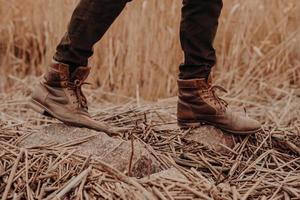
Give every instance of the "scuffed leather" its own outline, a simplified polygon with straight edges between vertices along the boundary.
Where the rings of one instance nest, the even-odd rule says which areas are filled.
[[[211,86],[209,82],[205,79],[195,79],[185,80],[179,79],[178,82],[179,94],[177,112],[177,116],[179,124],[186,124],[187,127],[191,124],[199,122],[213,125],[225,130],[235,132],[249,132],[259,130],[261,126],[259,122],[244,115],[238,114],[234,112],[228,107],[226,102],[217,96],[213,90],[217,86]]]
[[[47,70],[43,77],[41,82],[38,84],[33,92],[31,97],[34,104],[42,109],[47,113],[65,123],[69,125],[81,127],[85,127],[108,133],[108,134],[117,135],[114,131],[110,130],[106,125],[99,123],[91,118],[88,112],[88,108],[86,104],[86,98],[82,92],[81,87],[85,80],[88,76],[90,72],[90,67],[79,67],[71,74],[69,74],[69,66],[58,62],[53,62]]]

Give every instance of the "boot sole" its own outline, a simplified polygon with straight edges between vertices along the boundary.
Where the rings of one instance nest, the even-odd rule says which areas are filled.
[[[256,130],[246,131],[237,131],[228,129],[223,127],[219,125],[214,124],[206,121],[192,122],[183,122],[178,120],[178,126],[181,128],[185,128],[183,129],[190,128],[195,128],[207,125],[210,125],[215,127],[221,129],[221,130],[231,134],[240,135],[249,135],[254,134],[262,130],[262,128],[254,129]]]
[[[57,119],[65,124],[69,126],[81,128],[87,128],[92,129],[98,131],[104,132],[111,136],[120,136],[120,133],[116,132],[117,131],[112,131],[103,127],[98,126],[97,128],[90,126],[78,123],[73,122],[69,122],[62,119],[50,110],[44,106],[40,103],[33,99],[31,99],[28,105],[28,107],[29,107],[35,111],[43,115]]]

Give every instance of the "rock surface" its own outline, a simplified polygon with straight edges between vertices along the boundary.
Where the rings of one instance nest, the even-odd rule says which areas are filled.
[[[222,132],[221,130],[212,126],[206,125],[205,125],[198,128],[196,128],[192,130],[186,135],[184,139],[188,141],[191,141],[199,143],[205,146],[209,149],[214,150],[218,152],[223,153],[228,151],[228,148],[232,149],[234,146],[234,139],[233,135]],[[170,124],[166,125],[163,125],[159,127],[156,128],[156,130],[163,131],[169,131],[179,129],[179,127],[175,124]]]
[[[206,146],[210,149],[223,153],[228,151],[228,148],[232,149],[234,146],[234,138],[232,135],[224,133],[219,129],[216,128],[212,126],[203,126],[193,130],[188,134],[187,135],[185,139],[188,140],[197,142],[202,144]]]
[[[40,131],[33,133],[18,144],[22,147],[30,148],[48,145],[51,144],[52,147],[57,145],[74,148],[78,154],[86,156],[91,155],[97,159],[101,159],[115,168],[122,172],[127,173],[129,170],[130,159],[132,154],[132,146],[131,141],[126,141],[120,138],[110,137],[104,133],[82,128],[70,127],[60,123],[43,127]],[[210,149],[223,153],[227,152],[229,148],[233,148],[234,144],[234,139],[232,135],[226,134],[220,130],[212,126],[203,126],[192,130],[182,139],[189,141],[195,142],[205,146]],[[144,144],[136,140],[135,139],[134,143],[131,175],[140,178],[160,171],[160,164],[153,155],[149,152]],[[182,132],[177,125],[178,124],[171,122],[154,127],[157,132],[174,132],[175,135],[178,131]]]
[[[35,132],[20,142],[19,146],[26,148],[31,148],[46,145],[52,143],[64,145],[68,143],[70,144],[78,142],[80,143],[72,146],[78,154],[86,156],[91,155],[96,158],[104,161],[112,166],[122,172],[128,172],[131,154],[132,154],[132,148],[131,141],[125,141],[119,138],[114,138],[110,137],[104,133],[82,128],[77,128],[71,127],[61,124],[52,124],[54,125],[47,126],[41,129],[40,132]],[[132,162],[132,175],[136,177],[143,177],[149,174],[155,173],[159,171],[159,165],[155,158],[150,153],[145,147],[144,145],[137,141],[134,141],[134,150]],[[81,143],[82,139],[95,135],[94,137],[88,138],[87,141]]]

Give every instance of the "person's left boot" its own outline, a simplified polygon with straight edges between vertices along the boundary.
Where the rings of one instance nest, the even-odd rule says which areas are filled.
[[[110,135],[120,135],[115,130],[102,123],[95,121],[88,112],[87,100],[82,91],[81,88],[89,74],[91,68],[87,67],[79,67],[72,71],[70,70],[70,66],[63,63],[55,62],[55,61],[51,63],[39,84],[35,88],[32,94],[29,106],[36,111],[42,114],[53,117],[63,122],[68,125],[79,127],[84,127],[104,132]]]

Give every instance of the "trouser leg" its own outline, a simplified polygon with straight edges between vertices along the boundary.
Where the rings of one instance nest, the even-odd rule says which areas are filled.
[[[180,37],[182,48],[184,52],[184,63],[180,67],[180,72],[179,77],[184,79],[189,78],[201,78],[208,77],[212,67],[216,64],[216,54],[214,49],[213,44],[217,29],[218,25],[218,21],[223,5],[222,0],[183,0],[182,14],[182,18],[180,30]]]
[[[54,56],[54,58],[56,61],[68,64],[72,66],[86,66],[88,63],[88,58],[92,56],[93,52],[93,45],[102,38],[102,37],[111,25],[121,12],[125,6],[130,0],[81,0],[75,10],[73,14],[66,33],[57,47],[57,50]]]

